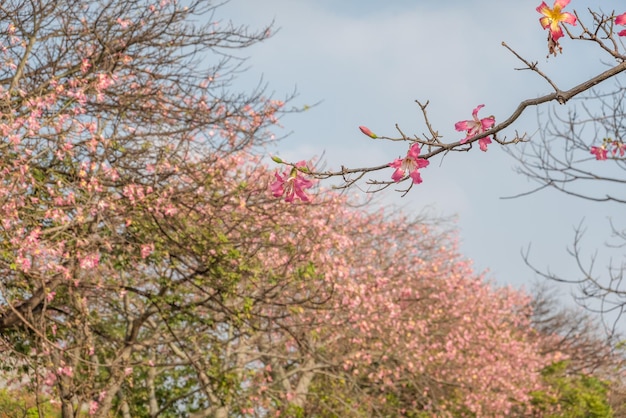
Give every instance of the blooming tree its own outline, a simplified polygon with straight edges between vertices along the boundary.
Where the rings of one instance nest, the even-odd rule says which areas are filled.
[[[529,298],[516,290],[492,288],[457,252],[453,237],[418,219],[352,210],[350,199],[333,194],[310,200],[313,179],[325,177],[304,161],[293,164],[274,158],[285,170],[271,174],[258,157],[284,104],[259,92],[229,93],[240,60],[229,52],[267,39],[270,27],[256,32],[215,19],[216,6],[206,1],[70,1],[28,2],[9,0],[0,5],[0,148],[0,346],[3,370],[12,369],[11,382],[55,404],[37,412],[60,409],[63,418],[82,416],[191,416],[195,417],[327,415],[357,416],[426,414],[491,415],[532,413],[532,391],[549,391],[539,372],[562,354],[544,353],[531,325]],[[433,139],[401,138],[411,143],[406,156],[383,166],[396,168],[389,183],[408,181],[417,185],[432,156],[479,141],[481,150],[518,116],[497,125],[494,117],[478,118],[479,105],[470,119],[456,124],[467,136],[455,145],[442,144],[432,129]],[[520,107],[573,97],[578,91],[562,92],[555,87],[556,93]],[[609,28],[614,16],[597,24]],[[364,126],[362,133],[379,138]],[[604,79],[622,70],[618,65]],[[549,17],[560,18],[555,7]]]
[[[236,94],[226,93],[239,63],[230,52],[268,38],[269,28],[256,32],[214,19],[215,5],[204,1],[190,1],[181,6],[173,1],[59,1],[27,2],[8,0],[0,5],[0,131],[2,135],[0,162],[0,272],[0,329],[4,352],[18,359],[19,377],[36,391],[47,390],[61,406],[63,417],[74,417],[86,409],[92,416],[108,416],[113,409],[124,411],[127,405],[135,366],[157,361],[164,345],[175,346],[192,309],[203,310],[218,296],[189,297],[188,288],[211,276],[203,286],[216,292],[228,292],[235,279],[210,284],[216,258],[230,265],[234,256],[225,246],[211,255],[206,246],[220,239],[219,232],[198,229],[194,221],[211,216],[202,212],[194,196],[223,200],[211,179],[227,160],[229,170],[237,169],[228,157],[272,139],[265,129],[274,123],[283,103],[264,97],[262,91]],[[236,275],[224,267],[219,274]],[[143,378],[157,379],[147,371]],[[197,18],[207,24],[191,24]]]

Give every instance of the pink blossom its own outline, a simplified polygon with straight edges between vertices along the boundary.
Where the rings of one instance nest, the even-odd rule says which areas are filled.
[[[567,23],[572,25],[576,25],[576,17],[570,13],[560,11],[569,4],[570,0],[555,0],[552,10],[543,2],[535,9],[544,16],[540,20],[541,26],[545,29],[549,28],[551,40],[558,44],[558,39],[564,36],[560,23],[562,22]]]
[[[379,137],[370,130],[370,129],[365,126],[359,126],[359,128],[363,134],[364,134],[374,139],[378,138]]]
[[[43,382],[44,385],[49,387],[55,384],[57,377],[53,372],[49,372],[46,376]]]
[[[624,157],[626,149],[626,144],[620,141],[613,141],[612,146],[613,144],[613,148],[612,152],[614,156],[615,155],[619,153],[620,157]]]
[[[99,405],[97,401],[93,400],[90,403],[89,409],[88,413],[90,414],[88,415],[95,415],[99,407]]]
[[[93,269],[97,267],[99,263],[100,254],[98,253],[90,253],[92,254],[85,255],[80,257],[79,264],[82,269],[86,269],[89,270]]]
[[[604,145],[603,145],[599,147],[593,146],[591,148],[590,153],[595,155],[597,161],[598,160],[606,160],[607,158],[607,150]]]
[[[16,257],[16,264],[18,264],[23,272],[28,272],[32,266],[31,260],[27,257],[26,257],[19,255],[21,256]]]
[[[91,64],[88,59],[84,58],[81,62],[81,71],[83,74],[88,72],[91,67]]]
[[[615,24],[620,25],[626,25],[626,13],[623,13],[615,18]],[[621,31],[617,34],[620,36],[626,36],[626,29]]]
[[[57,368],[57,374],[60,376],[65,376],[72,377],[73,375],[73,371],[72,367],[68,366],[63,366],[65,367],[61,367]]]
[[[308,170],[305,161],[299,161],[295,166],[290,169],[286,169],[281,175],[277,172],[274,173],[276,179],[270,186],[273,196],[278,197],[285,196],[285,202],[293,202],[297,196],[302,201],[307,202],[311,199],[304,192],[304,190],[313,186],[313,182],[302,175],[302,169]]]
[[[141,247],[141,257],[142,259],[146,259],[154,250],[154,244],[150,243],[151,244],[143,244]]]
[[[119,18],[118,17],[117,22],[122,28],[127,28],[133,22],[129,19],[125,19]]]
[[[419,157],[420,149],[420,144],[414,143],[410,148],[405,158],[399,158],[388,164],[391,167],[396,168],[395,172],[393,173],[392,178],[395,182],[398,182],[404,178],[407,171],[409,172],[409,176],[413,179],[413,183],[418,184],[422,182],[420,174],[418,170],[429,165],[429,161]]]
[[[472,113],[473,119],[457,122],[454,127],[458,131],[467,131],[467,136],[460,141],[461,145],[470,139],[488,130],[494,126],[495,122],[494,116],[490,116],[486,118],[480,119],[477,117],[478,111],[485,105],[481,104],[474,109]],[[483,151],[487,151],[487,145],[492,142],[489,136],[479,140],[480,149]]]

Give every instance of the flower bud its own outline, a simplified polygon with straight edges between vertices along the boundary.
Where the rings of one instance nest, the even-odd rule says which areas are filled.
[[[374,139],[378,138],[379,137],[375,134],[368,128],[364,126],[359,126],[359,128],[363,134],[364,134]]]

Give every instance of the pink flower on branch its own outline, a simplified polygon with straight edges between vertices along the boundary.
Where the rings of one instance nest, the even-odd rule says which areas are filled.
[[[391,167],[396,168],[395,172],[393,173],[392,178],[395,182],[398,182],[404,178],[407,171],[412,179],[414,184],[422,183],[422,179],[418,170],[429,165],[429,161],[419,157],[420,149],[420,144],[414,143],[410,148],[405,158],[399,158],[388,164]]]
[[[607,158],[607,150],[604,145],[603,145],[599,147],[593,146],[591,147],[590,152],[591,154],[595,155],[597,161],[598,160],[606,160]]]
[[[296,197],[304,202],[308,202],[311,199],[305,194],[304,190],[313,186],[313,182],[302,175],[302,173],[309,171],[306,165],[305,161],[300,161],[294,165],[291,169],[287,169],[281,174],[277,172],[274,173],[276,179],[270,186],[273,196],[278,197],[284,196],[286,202],[293,202]]]
[[[457,122],[454,127],[458,131],[467,131],[467,136],[460,141],[461,144],[465,143],[470,139],[492,128],[495,123],[495,117],[491,116],[481,119],[478,118],[478,111],[485,105],[481,104],[474,109],[472,113],[473,119]],[[492,142],[489,136],[479,139],[479,146],[482,151],[487,151],[487,145]]]
[[[615,18],[615,24],[620,25],[626,25],[626,13],[623,13]],[[619,32],[618,33],[619,36],[626,36],[626,29]]]
[[[592,146],[590,149],[590,153],[596,157],[596,160],[607,160],[609,153],[610,151],[615,158],[619,153],[619,157],[623,157],[626,153],[626,145],[620,140],[614,140],[610,138],[604,138],[601,146]]]
[[[558,46],[558,39],[564,36],[562,28],[560,26],[560,22],[576,25],[576,18],[573,14],[566,12],[562,12],[562,9],[569,4],[570,0],[555,0],[552,10],[543,2],[535,9],[544,16],[540,20],[541,26],[545,29],[549,29],[551,38]]]
[[[624,157],[626,150],[626,144],[620,141],[613,141],[612,146],[614,147],[613,148],[612,152],[614,156],[619,153],[620,157]]]

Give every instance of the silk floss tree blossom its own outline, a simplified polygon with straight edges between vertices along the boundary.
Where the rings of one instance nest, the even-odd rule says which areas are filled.
[[[590,150],[591,154],[595,155],[596,160],[605,160],[607,159],[608,151],[604,145],[601,146],[592,146]]]
[[[429,161],[419,157],[420,151],[420,144],[414,143],[407,153],[406,157],[397,159],[390,163],[389,164],[390,167],[396,168],[395,172],[392,175],[392,179],[396,182],[398,182],[404,178],[407,172],[413,181],[414,184],[420,184],[422,181],[419,169],[429,166]]]
[[[296,197],[304,202],[308,202],[310,199],[304,190],[312,187],[314,183],[310,180],[303,177],[302,173],[309,171],[305,161],[300,161],[291,168],[285,170],[282,174],[275,172],[275,180],[270,186],[270,188],[274,197],[285,197],[285,201],[290,203],[293,202]],[[274,157],[274,161],[277,161],[277,157]]]
[[[614,157],[624,157],[626,150],[626,145],[620,140],[614,140],[610,138],[604,138],[602,144],[599,146],[592,146],[590,149],[590,153],[596,157],[596,160],[608,160],[609,150]]]
[[[461,144],[466,143],[469,139],[486,131],[493,127],[495,123],[495,119],[493,115],[486,118],[480,119],[478,117],[479,110],[485,106],[481,104],[474,109],[472,113],[473,120],[460,121],[455,124],[455,129],[458,131],[467,131],[467,136],[460,141]],[[478,140],[481,151],[487,151],[487,146],[492,142],[489,136],[482,138]]]
[[[562,52],[562,48],[559,44],[558,40],[564,36],[563,31],[560,25],[561,22],[576,25],[576,17],[572,14],[568,12],[562,12],[562,9],[569,4],[570,0],[556,0],[552,9],[547,6],[545,2],[542,2],[540,6],[538,6],[536,10],[544,16],[539,20],[544,29],[549,29],[548,42],[549,50],[549,54],[554,54],[556,57],[556,51]]]

